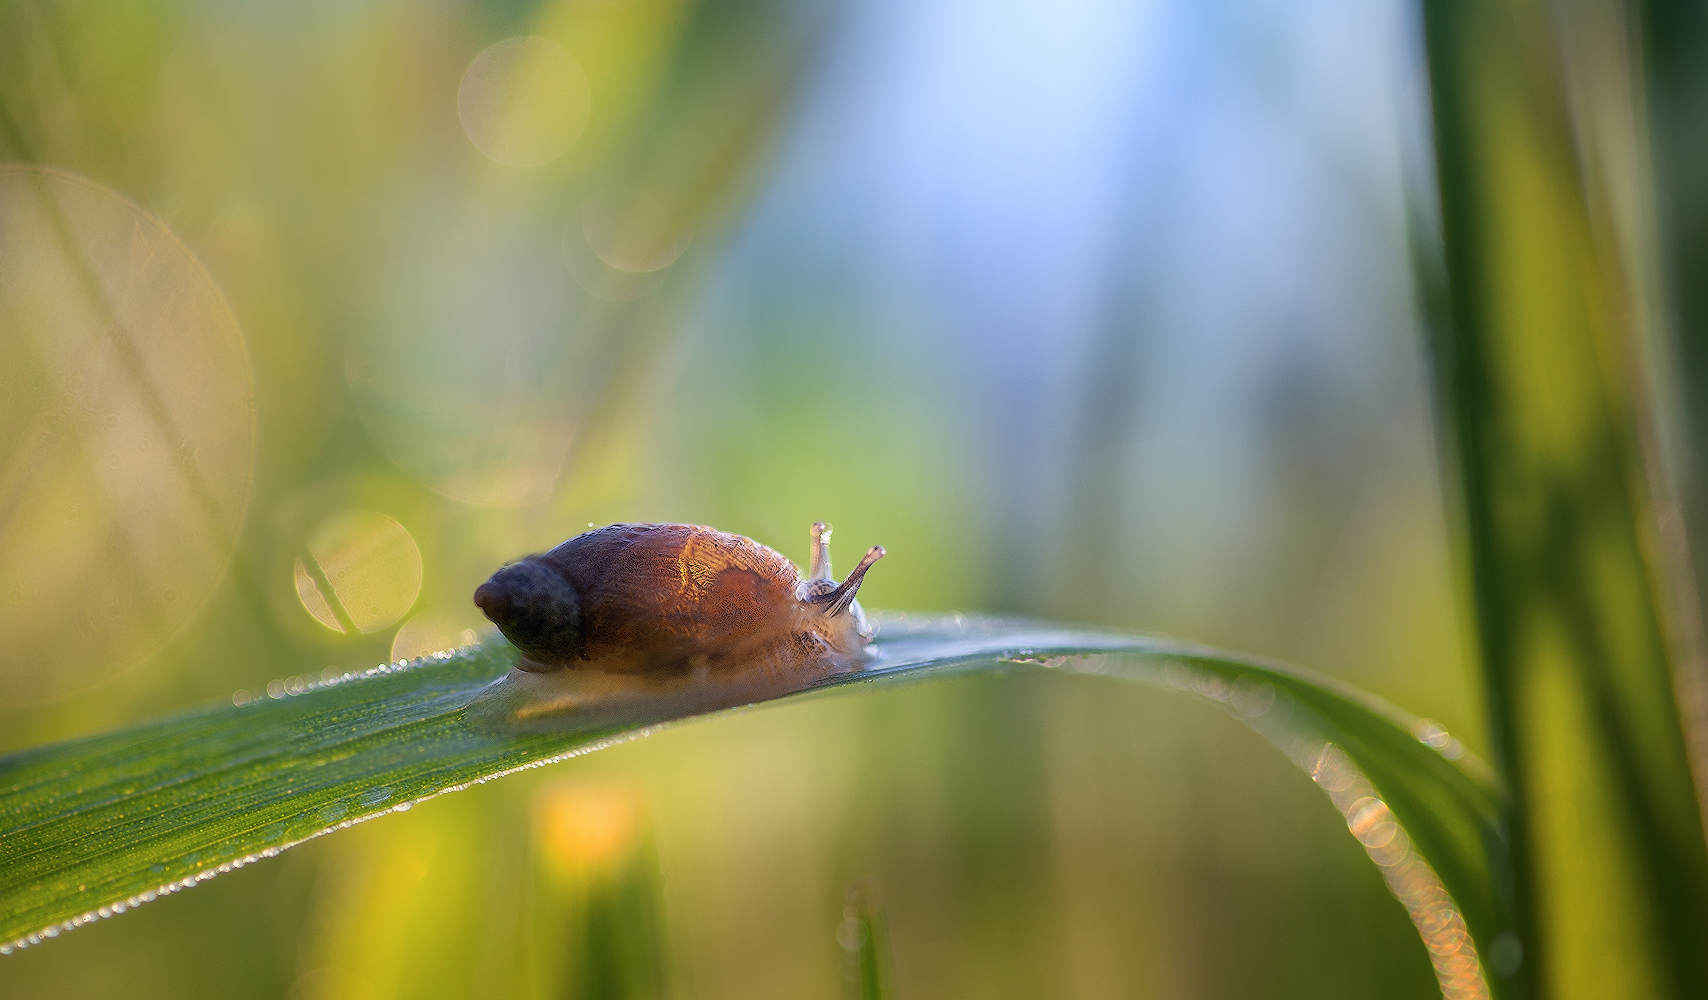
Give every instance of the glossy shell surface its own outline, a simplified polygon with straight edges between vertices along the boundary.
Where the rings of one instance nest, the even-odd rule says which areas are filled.
[[[616,524],[571,539],[539,557],[558,568],[576,590],[582,606],[583,658],[616,670],[646,669],[702,656],[720,661],[774,637],[799,617],[799,574],[793,563],[774,550],[746,538],[700,526],[676,524]]]

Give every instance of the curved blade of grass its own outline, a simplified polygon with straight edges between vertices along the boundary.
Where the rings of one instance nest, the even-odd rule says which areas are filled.
[[[474,783],[643,735],[668,719],[638,718],[621,723],[529,735],[476,730],[465,721],[463,709],[487,684],[507,673],[515,651],[497,639],[459,651],[345,676],[247,704],[210,707],[121,731],[0,757],[0,949],[8,952],[275,854],[297,843]],[[1046,669],[1157,683],[1222,702],[1310,769],[1346,759],[1389,808],[1455,901],[1474,940],[1483,948],[1510,927],[1509,915],[1492,887],[1505,858],[1499,794],[1471,760],[1454,761],[1416,733],[1452,751],[1456,744],[1366,695],[1280,665],[1191,646],[1130,635],[1023,622],[896,617],[886,620],[870,668],[789,697],[824,697],[859,684],[916,680],[951,672]]]

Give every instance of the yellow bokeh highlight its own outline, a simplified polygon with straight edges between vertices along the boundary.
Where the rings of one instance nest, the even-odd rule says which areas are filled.
[[[294,563],[294,579],[295,589],[304,607],[320,623],[336,631],[344,630],[326,597],[321,593],[317,583],[309,571],[303,559],[299,556]]]
[[[378,631],[395,623],[406,614],[419,594],[423,575],[420,549],[406,528],[393,519],[373,511],[351,510],[324,520],[307,541],[312,563],[299,557],[294,564],[295,587],[305,609],[320,622],[338,631],[348,631],[347,624],[363,634]]]
[[[631,789],[615,785],[573,782],[551,785],[541,790],[535,801],[534,825],[538,854],[548,872],[561,876],[608,867],[628,857],[639,841],[644,823],[644,811],[638,794]]]
[[[591,90],[583,69],[563,47],[545,37],[530,36],[505,39],[485,49],[469,66],[458,87],[458,114],[467,137],[483,153],[498,163],[520,167],[540,166],[565,154],[587,126],[591,108]]]
[[[402,625],[394,637],[390,652],[390,660],[409,659],[473,644],[477,639],[476,631],[471,627],[472,619],[434,612],[428,612],[415,615]]]
[[[154,653],[196,615],[225,571],[248,504],[255,453],[254,400],[244,343],[222,296],[196,258],[158,219],[117,193],[70,173],[25,166],[0,166],[0,451],[0,632],[7,640],[0,662],[0,687],[9,702],[60,696],[115,674]]]

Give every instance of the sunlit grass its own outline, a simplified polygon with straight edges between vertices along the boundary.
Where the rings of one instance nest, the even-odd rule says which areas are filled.
[[[479,647],[312,685],[297,680],[262,697],[100,738],[15,755],[0,763],[5,881],[0,887],[8,950],[33,944],[274,855],[291,845],[486,779],[630,738],[670,719],[640,706],[626,722],[562,720],[558,729],[517,735],[467,721],[463,710],[515,655],[501,639]],[[1488,947],[1511,930],[1493,875],[1503,864],[1496,820],[1500,798],[1448,734],[1339,686],[1277,666],[1157,640],[1017,622],[891,618],[867,671],[840,677],[801,697],[823,697],[860,686],[966,671],[1056,670],[1154,683],[1224,705],[1272,741],[1327,791],[1408,909],[1438,961],[1437,974],[1452,997],[1484,995],[1473,936]],[[559,803],[545,807],[542,822],[580,845],[610,841],[611,824],[585,814],[567,822]]]

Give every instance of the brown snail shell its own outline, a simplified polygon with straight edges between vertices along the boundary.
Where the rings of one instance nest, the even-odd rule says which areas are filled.
[[[532,673],[584,670],[631,676],[703,675],[714,681],[740,677],[830,674],[858,668],[873,633],[854,597],[868,568],[885,553],[876,545],[840,585],[831,577],[827,525],[814,524],[811,568],[804,579],[790,559],[751,539],[692,524],[614,524],[579,535],[542,554],[528,556],[499,570],[475,591],[474,601],[524,655],[517,668]]]

